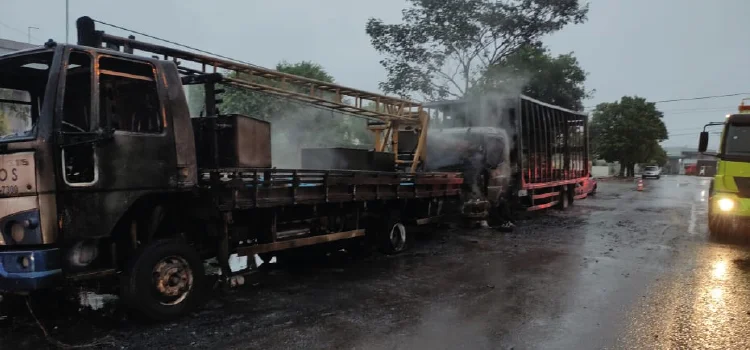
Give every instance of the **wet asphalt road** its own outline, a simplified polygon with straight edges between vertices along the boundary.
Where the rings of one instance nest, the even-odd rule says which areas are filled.
[[[644,192],[636,192],[634,182],[610,181],[600,183],[598,196],[577,202],[567,212],[549,211],[519,223],[521,228],[511,235],[488,230],[439,230],[423,235],[409,253],[393,257],[377,255],[360,261],[339,257],[320,265],[270,269],[248,277],[247,284],[227,294],[217,293],[204,309],[176,323],[146,325],[121,319],[110,312],[69,312],[58,316],[42,315],[41,320],[54,338],[75,345],[103,338],[116,348],[309,349],[591,349],[614,348],[660,349],[673,348],[750,348],[750,247],[713,243],[707,237],[705,191],[708,187],[708,179],[667,176],[659,180],[647,180]],[[47,344],[33,320],[21,313],[10,326],[0,329],[0,348],[40,348]]]

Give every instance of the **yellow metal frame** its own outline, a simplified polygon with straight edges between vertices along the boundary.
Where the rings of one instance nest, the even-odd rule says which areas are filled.
[[[369,119],[374,119],[384,123],[368,127],[375,135],[374,149],[379,152],[388,152],[393,153],[396,164],[410,164],[409,171],[415,173],[420,163],[424,162],[426,146],[426,131],[429,125],[429,117],[423,108],[422,104],[414,101],[370,93],[333,84],[262,68],[252,68],[242,67],[242,69],[232,69],[240,74],[236,77],[224,77],[222,83],[291,99],[300,102]],[[408,129],[418,133],[418,143],[413,158],[409,160],[399,160],[399,131]],[[374,106],[374,110],[363,108],[367,101]],[[270,83],[264,83],[252,77],[262,78]],[[353,104],[344,103],[345,100],[352,100]],[[272,82],[281,86],[272,86]]]

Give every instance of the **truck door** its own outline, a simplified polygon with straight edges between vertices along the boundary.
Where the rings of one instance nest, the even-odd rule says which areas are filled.
[[[173,184],[176,167],[174,140],[167,123],[166,108],[167,103],[166,94],[159,94],[164,90],[160,85],[156,73],[156,67],[147,62],[103,55],[98,55],[99,122],[102,126],[113,130],[113,141],[104,143],[98,150],[100,177],[100,186],[104,189],[136,193],[153,190],[165,190]]]
[[[105,134],[112,135],[96,142],[62,148],[64,184],[66,188],[61,200],[64,229],[70,239],[110,235],[115,226],[136,200],[150,193],[162,192],[174,186],[177,170],[174,137],[168,124],[166,93],[156,74],[157,68],[150,62],[101,54],[93,57],[94,87],[91,102],[91,124],[78,126],[63,120],[62,128],[76,126],[71,130],[82,132],[108,130]],[[73,162],[80,171],[70,170]]]

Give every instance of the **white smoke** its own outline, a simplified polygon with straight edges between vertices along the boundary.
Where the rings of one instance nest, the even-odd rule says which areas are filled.
[[[426,162],[428,170],[463,170],[468,159],[476,159],[467,173],[470,177],[485,165],[480,163],[484,153],[491,157],[495,149],[484,149],[493,146],[487,142],[483,138],[488,135],[502,142],[502,163],[491,165],[500,167],[493,172],[504,179],[500,180],[507,183],[513,170],[510,162],[516,128],[511,123],[511,111],[515,109],[516,119],[520,118],[520,96],[530,79],[528,75],[514,73],[506,74],[501,71],[494,71],[489,90],[468,96],[451,111],[437,112],[438,118],[433,118],[433,123],[428,132],[427,157]],[[481,191],[478,185],[473,185],[474,196],[480,195]]]

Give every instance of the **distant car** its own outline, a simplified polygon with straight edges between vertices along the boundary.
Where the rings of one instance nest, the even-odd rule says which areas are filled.
[[[661,171],[661,169],[657,166],[646,166],[642,174],[642,178],[651,178],[660,179]]]

